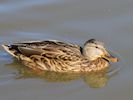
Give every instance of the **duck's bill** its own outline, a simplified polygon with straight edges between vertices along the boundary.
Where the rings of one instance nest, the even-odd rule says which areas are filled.
[[[118,62],[118,58],[111,55],[107,55],[103,57],[105,59],[109,61],[110,62]]]

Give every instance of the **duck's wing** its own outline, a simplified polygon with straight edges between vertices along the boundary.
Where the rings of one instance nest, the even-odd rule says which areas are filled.
[[[46,57],[50,59],[59,59],[70,60],[74,60],[80,56],[81,56],[81,52],[80,49],[81,47],[77,45],[69,43],[66,43],[58,41],[52,40],[54,41],[33,41],[21,43],[15,43],[11,45],[3,45],[3,46],[7,52],[8,52],[15,57],[17,57],[18,54],[23,54],[21,55],[27,56],[29,57],[33,55],[37,55]]]

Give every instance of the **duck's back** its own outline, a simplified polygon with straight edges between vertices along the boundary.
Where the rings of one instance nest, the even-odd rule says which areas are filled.
[[[67,43],[55,40],[50,40],[52,41],[31,41],[19,43],[15,43],[7,45],[3,45],[3,46],[6,50],[7,51],[8,49],[8,52],[16,51],[17,52],[13,54],[16,55],[17,53],[21,53],[25,55],[25,56],[29,56],[33,54],[42,54],[40,53],[47,51],[48,49],[50,53],[51,52],[57,50],[59,50],[56,52],[61,51],[63,51],[69,53],[67,52],[71,53],[69,52],[77,53],[77,55],[80,55],[81,53],[81,47],[77,45],[71,43]]]
[[[70,67],[77,62],[80,62],[81,59],[79,58],[82,56],[81,51],[81,47],[77,45],[69,43],[59,42],[61,41],[57,41],[53,40],[55,41],[39,41],[20,43],[15,43],[11,45],[3,45],[6,51],[7,51],[12,55],[20,60],[26,65],[32,68],[34,67],[38,67],[39,69],[46,70],[51,70],[56,71],[57,69],[61,71],[61,70],[65,70],[66,71]],[[44,67],[45,65],[45,69]],[[57,67],[59,68],[56,68]],[[71,71],[71,68],[70,69]]]

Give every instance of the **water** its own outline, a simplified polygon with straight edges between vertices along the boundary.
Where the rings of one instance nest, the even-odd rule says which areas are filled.
[[[126,100],[131,100],[133,91],[132,85],[133,81],[132,65],[133,53],[132,54],[133,48],[133,28],[133,1],[131,0],[81,0],[83,1],[77,0],[36,0],[38,1],[30,0],[5,0],[0,2],[0,44],[32,40],[37,40],[54,39],[70,42],[76,43],[81,45],[87,40],[91,38],[95,38],[104,42],[110,48],[121,58],[121,63],[114,64],[112,68],[116,69],[122,67],[118,72],[118,70],[114,70],[107,74],[98,74],[82,75],[78,75],[74,74],[70,75],[45,72],[44,76],[38,75],[28,69],[23,67],[19,62],[14,59],[9,55],[0,47],[0,99],[3,100],[42,100],[46,99],[47,100],[75,100],[79,99],[88,100],[88,99],[95,100],[99,99],[100,100]]]

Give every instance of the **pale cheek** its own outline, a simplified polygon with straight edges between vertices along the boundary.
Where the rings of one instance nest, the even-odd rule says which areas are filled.
[[[86,53],[86,55],[90,58],[97,58],[97,53],[93,50],[88,50]]]
[[[92,49],[90,50],[86,50],[88,51],[87,54],[87,55],[95,57],[98,57],[103,54],[102,53],[100,50],[96,50]]]
[[[97,50],[96,52],[95,50],[95,55],[98,55],[99,56],[103,54],[103,52],[99,50]]]

